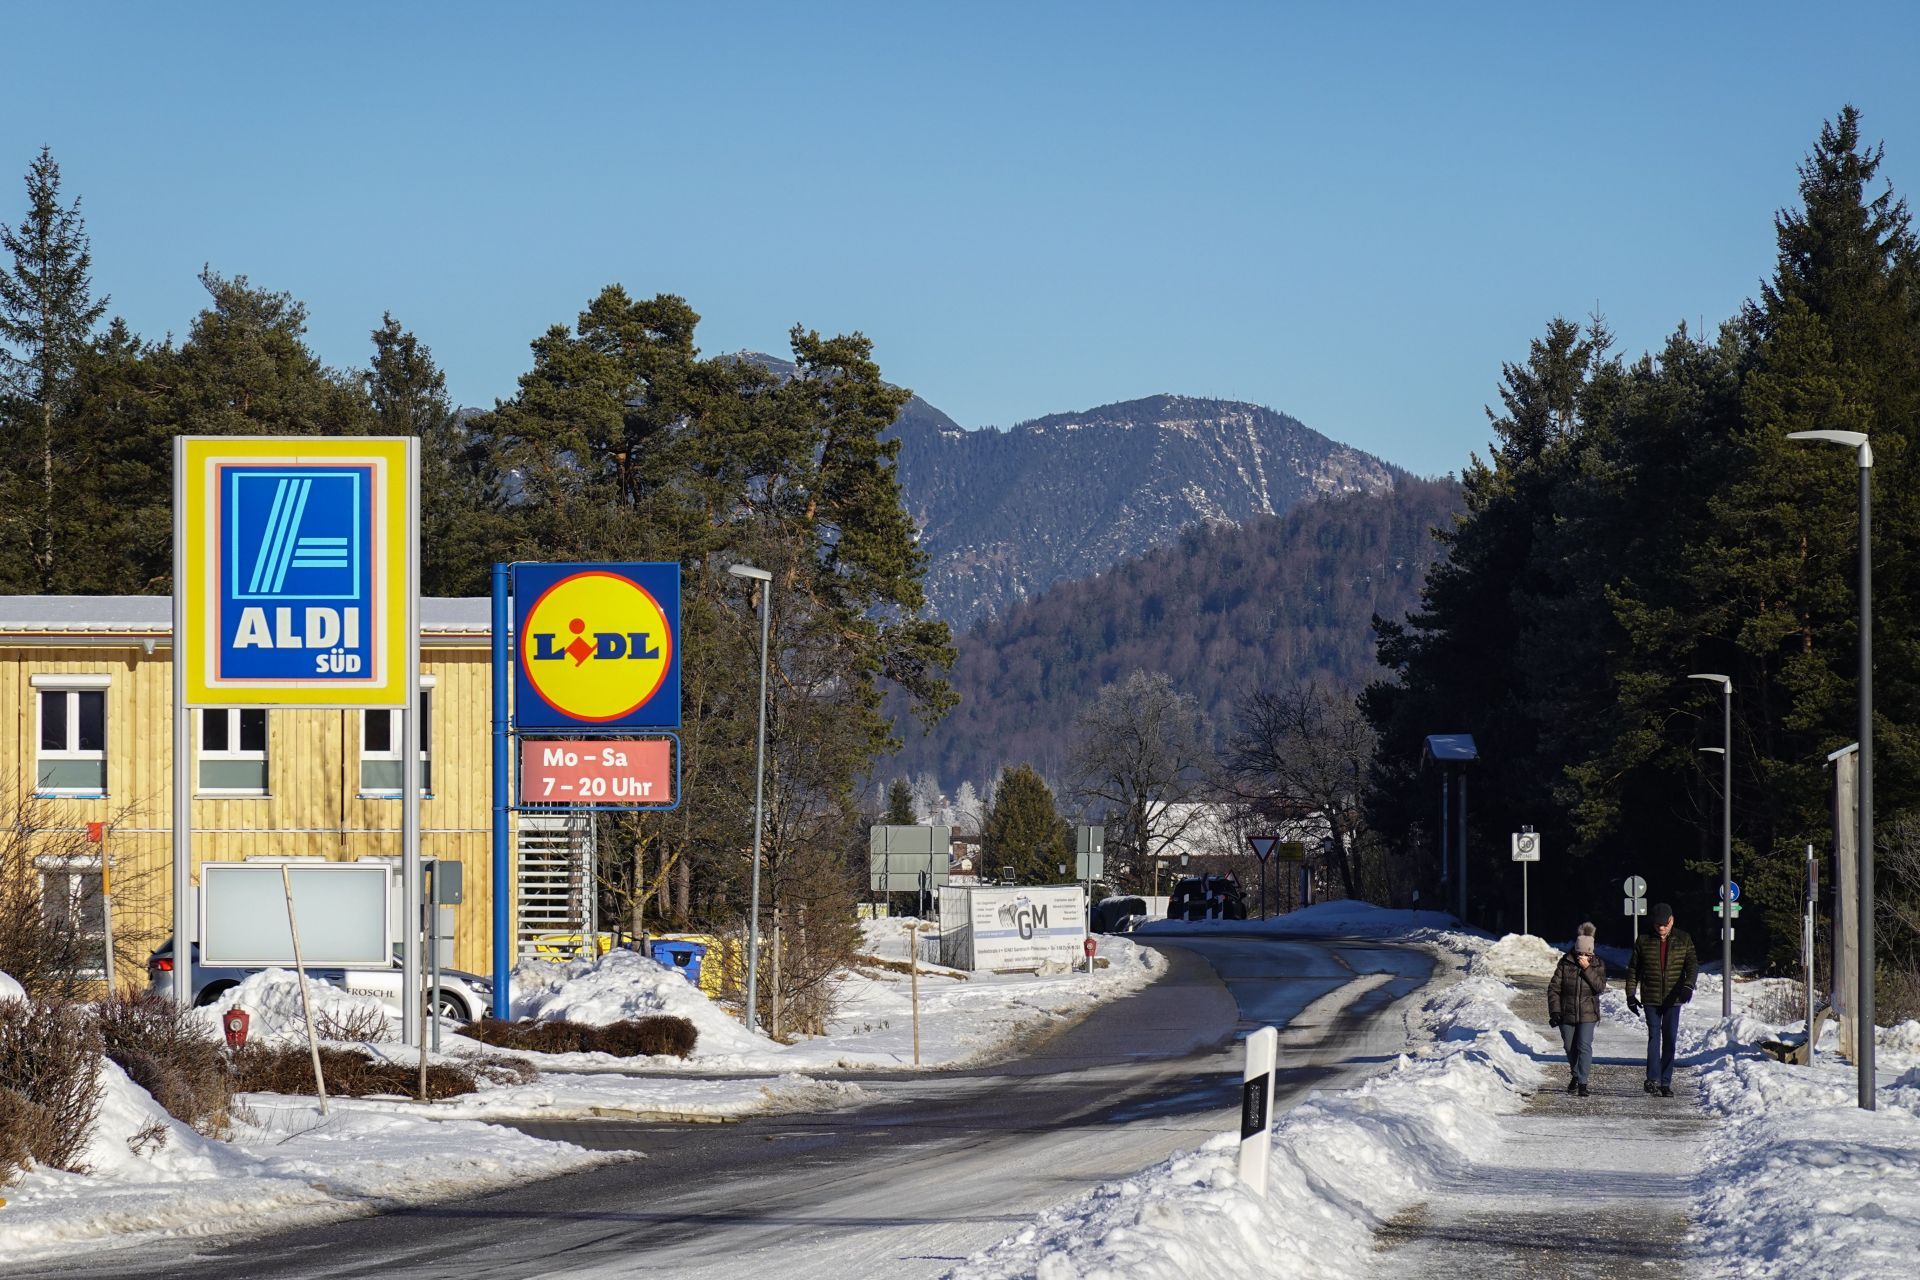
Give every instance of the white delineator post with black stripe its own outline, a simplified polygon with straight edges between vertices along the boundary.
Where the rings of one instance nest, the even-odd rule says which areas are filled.
[[[1238,1171],[1240,1177],[1260,1198],[1266,1196],[1275,1065],[1277,1057],[1277,1030],[1264,1026],[1247,1037],[1242,1093],[1242,1108]]]

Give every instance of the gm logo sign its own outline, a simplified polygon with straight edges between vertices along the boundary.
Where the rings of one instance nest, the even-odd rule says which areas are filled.
[[[279,438],[254,440],[181,440],[176,455],[182,466],[184,562],[189,704],[385,706],[403,703],[411,522],[409,440]]]
[[[517,729],[618,728],[678,728],[680,716],[679,567],[676,563],[625,563],[617,564],[525,564],[514,566],[516,685],[514,720]]]

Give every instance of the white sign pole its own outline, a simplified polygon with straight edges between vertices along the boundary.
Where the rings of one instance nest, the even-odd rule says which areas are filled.
[[[1238,1165],[1239,1178],[1260,1198],[1266,1197],[1275,1066],[1277,1055],[1277,1031],[1270,1026],[1261,1028],[1247,1037],[1243,1079],[1241,1136]]]
[[[186,630],[184,588],[187,572],[186,530],[189,517],[186,507],[187,448],[185,438],[174,438],[173,514],[174,555],[171,618],[172,716],[172,805],[173,989],[176,1005],[190,1008],[194,997],[192,932],[191,831],[191,802],[192,736],[187,705],[186,651],[182,641]]]
[[[403,937],[403,1037],[405,1044],[425,1044],[421,1007],[423,998],[421,938],[425,923],[420,831],[420,759],[421,743],[419,547],[419,440],[406,441],[406,511],[402,517],[407,533],[406,572],[406,627],[403,654],[406,701],[401,733],[402,779],[402,859],[404,928]]]

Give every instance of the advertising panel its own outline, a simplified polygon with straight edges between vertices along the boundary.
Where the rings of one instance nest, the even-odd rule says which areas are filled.
[[[600,729],[673,729],[680,721],[680,584],[678,563],[559,563],[515,565],[513,591],[516,642],[514,728],[518,731]]]
[[[970,896],[974,968],[992,970],[1034,969],[1052,962],[1071,967],[1082,960],[1082,939],[1087,935],[1083,890],[1078,886],[1057,887],[1001,887],[972,889]]]
[[[393,912],[388,901],[393,879],[388,867],[377,863],[292,863],[287,868],[300,933],[301,959],[307,967],[390,969],[393,962]],[[204,863],[201,870],[199,963],[208,966],[293,966],[294,956],[281,863],[274,862]]]
[[[175,535],[182,549],[180,660],[185,664],[187,706],[405,706],[406,642],[412,592],[409,550],[414,526],[412,464],[415,442],[404,439],[279,437],[275,438],[181,438],[175,446],[183,499],[175,515]]]

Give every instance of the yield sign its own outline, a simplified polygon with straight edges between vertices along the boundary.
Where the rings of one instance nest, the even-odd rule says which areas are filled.
[[[1248,843],[1256,857],[1263,863],[1269,859],[1279,841],[1278,836],[1265,835],[1261,836],[1248,836]]]

